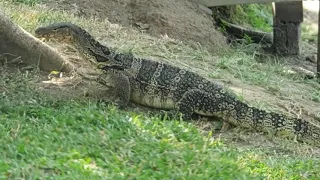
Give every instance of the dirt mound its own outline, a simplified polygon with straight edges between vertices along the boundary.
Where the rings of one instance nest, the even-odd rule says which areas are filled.
[[[133,19],[136,24],[143,24],[149,33],[153,35],[166,34],[170,37],[173,37],[188,42],[199,42],[203,45],[208,47],[217,45],[226,41],[220,33],[216,31],[214,26],[212,17],[208,15],[201,11],[197,5],[188,1],[182,1],[178,0],[174,1],[170,0],[156,0],[152,1],[146,0],[132,0],[130,4]]]
[[[161,36],[166,35],[171,38],[180,40],[186,42],[191,45],[195,45],[199,43],[203,46],[207,47],[210,51],[215,49],[217,46],[226,45],[226,40],[222,34],[215,29],[213,18],[201,10],[198,5],[188,1],[182,0],[155,0],[151,1],[147,0],[97,0],[93,1],[83,0],[60,0],[56,1],[48,0],[44,2],[49,7],[54,9],[71,11],[77,15],[86,17],[93,16],[100,18],[102,20],[107,18],[111,22],[120,24],[124,26],[132,26],[144,31],[154,36]]]

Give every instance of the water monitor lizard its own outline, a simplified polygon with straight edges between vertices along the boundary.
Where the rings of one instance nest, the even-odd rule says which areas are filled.
[[[251,106],[239,100],[222,86],[203,77],[191,71],[164,63],[135,57],[131,54],[127,54],[118,52],[109,47],[104,46],[94,39],[87,31],[72,23],[63,22],[61,23],[56,23],[43,27],[39,27],[35,32],[37,37],[52,38],[73,42],[75,46],[95,63],[99,63],[106,64],[99,67],[107,71],[117,72],[121,74],[122,78],[127,78],[129,83],[121,85],[123,89],[127,89],[130,95],[129,99],[133,102],[142,105],[155,108],[171,110],[172,109],[182,113],[184,119],[189,119],[193,113],[208,116],[217,116],[234,125],[247,128],[252,128],[264,132],[274,133],[276,135],[284,135],[295,138],[297,140],[320,146],[320,126],[314,124],[305,120],[259,109]]]

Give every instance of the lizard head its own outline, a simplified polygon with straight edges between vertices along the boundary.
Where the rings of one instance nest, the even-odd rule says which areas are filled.
[[[67,22],[61,22],[57,23],[54,23],[46,26],[40,27],[35,30],[35,34],[37,38],[43,38],[44,40],[55,39],[59,41],[59,42],[63,42],[70,43],[76,46],[76,48],[82,52],[86,57],[90,57],[91,59],[95,59],[95,61],[103,63],[107,63],[110,59],[108,57],[111,53],[109,49],[102,45],[97,41],[86,31],[80,27],[74,24]]]
[[[65,22],[61,22],[59,23],[55,23],[42,27],[37,28],[35,31],[36,37],[40,38],[49,39],[55,39],[59,41],[70,43],[74,44],[89,60],[97,66],[104,67],[104,66],[115,67],[120,67],[125,68],[130,67],[133,59],[134,58],[132,54],[125,54],[117,53],[111,49],[101,44],[92,37],[87,31],[76,25],[71,23]]]
[[[41,38],[43,38],[47,40],[50,39],[56,39],[60,41],[67,42],[73,41],[73,34],[72,36],[73,31],[70,29],[72,28],[71,23],[56,23],[46,26],[40,27],[35,30],[36,37]]]

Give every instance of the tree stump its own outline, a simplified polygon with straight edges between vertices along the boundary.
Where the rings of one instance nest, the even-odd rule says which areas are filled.
[[[283,55],[299,55],[300,53],[301,30],[301,23],[303,20],[303,14],[302,1],[298,2],[283,2],[275,3],[274,16],[273,41],[273,45],[275,53]]]

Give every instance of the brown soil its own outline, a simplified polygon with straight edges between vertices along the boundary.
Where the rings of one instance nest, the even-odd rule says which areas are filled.
[[[94,16],[102,20],[107,19],[112,23],[122,24],[122,26],[131,26],[157,37],[162,36],[168,36],[171,38],[187,42],[191,45],[196,46],[199,42],[202,46],[206,46],[210,51],[214,51],[214,47],[218,45],[225,45],[226,40],[220,32],[216,30],[212,17],[201,10],[199,6],[186,0],[155,0],[151,1],[147,0],[97,0],[93,1],[83,0],[48,0],[44,3],[49,7],[54,9],[71,11],[77,15],[87,17]]]

